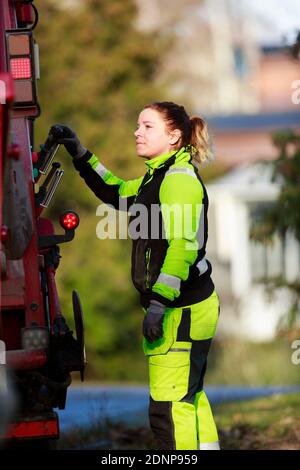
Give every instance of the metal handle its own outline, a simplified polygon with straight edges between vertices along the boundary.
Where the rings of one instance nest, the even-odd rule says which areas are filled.
[[[55,156],[60,145],[61,144],[55,143],[46,154],[45,159],[42,164],[39,168],[39,172],[44,175],[45,174],[47,173],[48,169],[52,162],[54,157]]]
[[[61,179],[64,173],[64,170],[58,169],[56,169],[50,183],[49,189],[47,191],[44,198],[41,202],[40,205],[45,208],[48,207],[56,190]]]

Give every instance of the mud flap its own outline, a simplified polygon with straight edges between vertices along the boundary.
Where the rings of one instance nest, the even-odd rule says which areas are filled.
[[[82,382],[84,379],[84,372],[87,361],[86,360],[85,344],[84,337],[84,330],[83,315],[82,308],[78,292],[75,290],[73,290],[72,295],[73,310],[75,326],[76,334],[76,339],[78,344],[80,357],[79,358],[79,368],[81,380]]]

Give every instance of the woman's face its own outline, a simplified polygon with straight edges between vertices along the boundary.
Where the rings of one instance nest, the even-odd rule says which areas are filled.
[[[174,143],[174,136],[168,131],[164,120],[161,114],[155,110],[146,107],[140,114],[138,120],[137,129],[134,134],[136,139],[136,145],[137,155],[144,158],[149,159],[155,158],[157,156],[170,152]]]

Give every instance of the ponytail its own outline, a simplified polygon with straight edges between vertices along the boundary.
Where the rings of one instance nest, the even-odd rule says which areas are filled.
[[[192,147],[192,160],[195,166],[198,167],[203,164],[208,163],[212,161],[214,157],[212,150],[206,121],[198,116],[193,116],[190,118],[191,130],[191,138],[190,143]]]

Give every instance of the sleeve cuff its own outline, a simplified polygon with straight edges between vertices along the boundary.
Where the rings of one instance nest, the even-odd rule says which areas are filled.
[[[172,301],[168,299],[162,295],[159,294],[154,292],[150,292],[149,297],[148,296],[149,304],[151,300],[156,300],[163,304],[163,305],[168,306],[170,305]]]
[[[158,283],[156,283],[153,287],[149,297],[150,300],[156,300],[162,303],[167,306],[171,304],[180,294],[180,292],[174,289]]]
[[[88,160],[92,157],[93,153],[91,153],[88,149],[85,154],[81,157],[77,159],[73,159],[73,163],[74,167],[78,170],[80,170]]]

